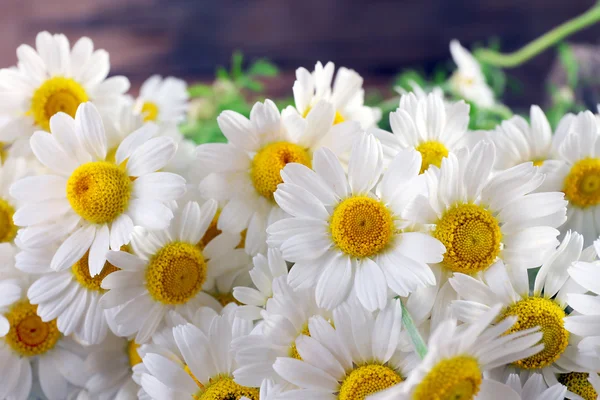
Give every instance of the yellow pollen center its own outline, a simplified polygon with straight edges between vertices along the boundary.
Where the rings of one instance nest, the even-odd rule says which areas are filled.
[[[446,248],[443,261],[445,267],[455,272],[472,274],[486,269],[494,262],[500,251],[502,234],[497,219],[486,209],[474,204],[461,204],[446,211],[437,224],[433,236],[442,242]]]
[[[17,233],[17,227],[13,221],[13,216],[15,211],[12,205],[11,205],[5,200],[0,198],[0,242],[11,242],[15,237]]]
[[[438,362],[421,381],[415,389],[412,400],[473,400],[479,391],[482,380],[482,373],[476,359],[468,356],[455,356],[455,357],[444,359]]]
[[[544,159],[534,159],[536,160],[532,160],[534,166],[535,166],[539,167],[543,165],[545,161]]]
[[[81,103],[88,101],[88,97],[86,91],[81,85],[71,78],[59,77],[54,77],[45,81],[33,94],[30,108],[27,114],[32,115],[37,125],[47,131],[49,130],[49,122],[51,117],[58,112],[63,112],[74,117],[78,107]]]
[[[294,338],[294,340],[291,345],[289,351],[289,357],[300,360],[302,360],[302,359],[297,350],[297,347]],[[308,324],[305,324],[305,325],[303,329],[297,337],[297,338],[301,336],[302,335],[310,336],[309,327],[308,329]]]
[[[72,173],[67,182],[66,193],[70,204],[75,212],[89,222],[100,224],[111,222],[125,211],[128,205],[131,194],[131,181],[124,170],[113,164],[103,161],[84,163]]]
[[[583,208],[600,204],[600,158],[586,158],[575,163],[571,169],[564,182],[564,191],[566,199],[572,204],[578,207]]]
[[[333,125],[335,125],[341,123],[345,121],[345,119],[339,111],[336,111],[334,118]],[[302,115],[304,119],[305,118],[307,117],[312,108],[313,107],[308,106]]]
[[[422,163],[420,173],[424,172],[428,169],[430,165],[434,165],[440,168],[443,158],[448,157],[448,149],[441,143],[437,141],[427,141],[417,145],[416,150],[422,155]]]
[[[138,352],[138,348],[141,346],[134,341],[135,340],[129,340],[127,346],[127,352],[130,366],[133,367],[138,364],[142,363],[142,359]]]
[[[145,101],[147,102],[144,102],[141,109],[141,114],[142,112],[144,122],[155,121],[158,119],[159,109],[158,105],[156,103],[149,101]]]
[[[589,373],[571,372],[572,373],[560,374],[558,377],[558,381],[562,384],[566,386],[569,391],[576,394],[580,396],[586,400],[596,400],[598,395],[592,385],[588,380]]]
[[[154,299],[165,304],[184,304],[201,290],[207,275],[207,266],[203,255],[198,247],[188,243],[174,242],[166,245],[157,252],[151,259],[147,268],[146,277],[148,291]]]
[[[91,277],[89,270],[88,258],[89,256],[89,250],[85,255],[72,266],[72,272],[75,278],[80,285],[90,290],[104,292],[101,286],[102,281],[105,277],[119,269],[108,262],[105,262],[104,266],[99,275]]]
[[[338,398],[340,400],[363,400],[368,396],[386,389],[401,382],[402,378],[396,371],[386,366],[378,364],[367,364],[356,368],[347,374],[340,387]]]
[[[204,387],[194,378],[194,379],[201,389],[197,394],[193,395],[194,400],[239,400],[244,396],[251,400],[259,400],[259,391],[257,388],[253,388],[242,386],[234,382],[232,378],[228,376],[219,376],[214,379],[212,379],[208,385]],[[192,377],[191,372],[188,372]]]
[[[43,322],[37,314],[37,306],[31,304],[27,301],[23,301],[13,305],[9,311],[5,316],[9,322],[10,328],[8,333],[5,337],[6,343],[17,353],[22,356],[30,357],[42,354],[50,350],[55,346],[61,335],[58,330],[56,320],[48,322]]]
[[[333,241],[337,247],[347,254],[356,257],[368,257],[376,254],[383,249],[390,241],[395,231],[394,222],[391,213],[385,205],[379,201],[365,196],[358,196],[345,199],[336,207],[330,220],[330,229]]]
[[[561,354],[565,351],[569,340],[569,332],[565,329],[563,319],[566,315],[564,311],[558,304],[551,300],[541,297],[530,297],[519,301],[508,307],[502,314],[501,318],[512,315],[517,316],[518,320],[508,333],[525,330],[539,326],[543,335],[541,341],[544,345],[544,349],[538,353],[525,359],[519,360],[514,363],[517,366],[524,369],[537,369],[547,367],[560,358]]]
[[[269,200],[273,200],[273,194],[276,190],[278,185],[283,182],[279,172],[289,163],[299,163],[311,168],[311,160],[307,150],[296,144],[285,142],[276,142],[268,145],[261,149],[254,157],[252,162],[251,177],[254,186],[258,193]]]

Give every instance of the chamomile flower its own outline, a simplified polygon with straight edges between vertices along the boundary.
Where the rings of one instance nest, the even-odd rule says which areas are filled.
[[[20,138],[28,138],[36,130],[50,131],[50,118],[60,111],[74,117],[80,104],[91,101],[102,114],[111,115],[125,99],[123,95],[129,88],[129,82],[126,77],[118,76],[107,78],[110,69],[109,56],[105,50],[94,50],[93,42],[87,37],[80,38],[71,49],[68,39],[62,34],[51,35],[47,32],[40,32],[36,38],[36,49],[24,44],[17,49],[18,67],[0,70],[0,93],[4,100],[0,108],[0,114],[7,115],[12,119],[0,129],[0,141],[11,143]]]
[[[506,385],[510,387],[513,391],[513,393],[503,393],[505,392],[504,388],[500,389],[495,396],[500,399],[507,400],[564,400],[568,388],[558,382],[550,387],[547,386],[542,375],[538,373],[534,373],[526,379],[526,380],[523,384],[521,377],[517,374],[510,374],[506,381]],[[500,388],[498,383],[497,387]]]
[[[261,254],[256,255],[253,259],[253,267],[249,272],[253,283],[256,288],[248,287],[235,287],[233,291],[233,297],[243,305],[238,308],[238,317],[254,320],[258,320],[262,319],[261,311],[264,310],[268,300],[273,296],[273,284],[275,280],[281,277],[287,280],[288,269],[286,263],[278,249],[269,248],[266,256]]]
[[[483,314],[479,320],[460,329],[455,320],[449,319],[442,322],[429,337],[425,358],[411,371],[403,382],[383,393],[373,396],[370,400],[389,400],[473,399],[486,400],[511,398],[498,395],[497,391],[502,388],[505,394],[513,389],[486,378],[484,373],[495,367],[533,355],[542,349],[543,345],[536,345],[542,334],[535,328],[504,335],[516,321],[515,317],[508,317],[494,327],[489,325],[497,319],[501,306],[497,305]]]
[[[598,385],[598,373],[576,372],[569,372],[558,375],[558,381],[568,389],[568,393],[566,398],[574,400],[598,400],[598,392],[600,392],[600,385]]]
[[[486,82],[485,77],[481,71],[481,67],[477,61],[468,50],[461,46],[457,40],[450,41],[450,50],[453,59],[457,66],[457,70],[452,75],[449,82],[452,90],[459,96],[484,108],[492,107],[495,101],[493,92]]]
[[[43,394],[50,400],[65,400],[74,389],[83,387],[87,378],[84,362],[85,351],[77,342],[64,336],[59,332],[56,320],[44,321],[37,313],[37,306],[33,305],[25,298],[26,285],[14,285],[14,279],[12,282],[0,281],[0,286],[3,294],[0,301],[0,398],[7,399],[24,400],[28,398],[31,390],[34,376],[39,380]]]
[[[213,143],[200,145],[197,149],[198,164],[199,168],[214,172],[201,182],[200,189],[204,197],[217,199],[223,206],[218,223],[218,229],[227,232],[240,232],[247,229],[244,247],[249,254],[253,255],[266,252],[266,226],[286,216],[274,200],[274,194],[278,184],[283,183],[279,172],[289,163],[299,163],[310,167],[314,151],[325,145],[331,146],[336,153],[341,156],[349,150],[352,144],[352,140],[360,131],[357,123],[347,122],[332,126],[334,118],[334,109],[330,104],[323,102],[316,104],[307,115],[306,119],[298,118],[287,128],[282,122],[280,114],[274,103],[268,100],[264,103],[256,103],[252,109],[249,120],[236,112],[226,110],[218,118],[219,125],[224,134],[229,140],[229,144]]]
[[[217,279],[222,275],[242,268],[246,268],[250,261],[243,249],[234,249],[240,240],[239,235],[222,233],[204,246],[202,240],[205,233],[216,212],[216,202],[208,201],[200,207],[196,202],[185,203],[175,211],[176,215],[169,227],[165,230],[135,234],[131,244],[134,254],[130,254],[122,251],[111,251],[106,255],[109,262],[121,270],[108,275],[102,282],[102,288],[110,290],[102,297],[101,305],[112,311],[107,316],[117,328],[117,333],[121,336],[136,335],[135,339],[137,343],[145,343],[161,325],[168,311],[173,310],[186,317],[193,315],[195,310],[202,306],[209,306],[217,309],[221,308],[219,301],[211,295]]]
[[[585,240],[586,245],[591,244],[600,234],[600,152],[596,149],[600,144],[600,124],[592,112],[587,111],[574,116],[569,128],[569,132],[561,142],[558,148],[559,159],[563,161],[563,165],[557,172],[556,185],[548,190],[562,190],[569,203],[567,210],[567,221],[561,228],[562,233],[571,230],[581,233]]]
[[[326,101],[334,107],[335,115],[332,123],[336,124],[346,121],[356,121],[360,123],[363,129],[373,128],[381,118],[381,109],[365,106],[364,99],[363,79],[356,71],[343,67],[339,68],[334,81],[333,79],[335,64],[329,61],[324,67],[321,62],[317,62],[312,73],[303,67],[296,69],[296,80],[293,86],[295,108],[290,106],[284,112],[285,116],[295,114],[306,118],[310,111],[321,101]]]
[[[550,386],[557,382],[554,374],[566,372],[586,372],[585,357],[577,350],[578,336],[582,333],[570,327],[567,322],[571,317],[567,317],[567,294],[584,290],[570,279],[566,269],[582,255],[583,238],[575,233],[566,236],[561,245],[544,263],[536,277],[533,290],[530,294],[527,271],[519,266],[507,267],[502,262],[498,262],[477,277],[456,273],[449,282],[463,300],[455,300],[452,305],[454,313],[460,320],[473,323],[479,319],[490,308],[498,304],[502,305],[500,319],[508,316],[517,317],[517,323],[511,327],[511,332],[521,332],[540,325],[542,334],[541,343],[545,348],[539,353],[513,361],[512,366],[502,366],[494,373],[503,378],[513,369],[524,374],[535,372],[541,372]]]
[[[10,157],[0,166],[0,243],[14,243],[18,230],[18,226],[14,223],[13,218],[15,211],[20,206],[20,201],[10,194],[10,187],[16,181],[27,176],[31,176],[35,175],[35,170],[25,158],[17,157]],[[31,197],[35,194],[30,193]]]
[[[469,121],[469,105],[462,101],[444,104],[443,95],[436,93],[432,93],[418,97],[412,93],[401,96],[399,108],[390,114],[390,123],[393,134],[382,130],[375,130],[375,136],[381,141],[386,158],[391,159],[402,149],[414,148],[422,155],[421,173],[428,169],[431,164],[440,167],[443,158],[453,151],[468,144],[467,139],[467,129]]]
[[[426,191],[424,176],[418,174],[422,164],[420,154],[412,149],[400,151],[384,173],[381,143],[373,136],[364,134],[355,141],[350,158],[347,175],[334,154],[326,148],[317,151],[312,162],[314,171],[300,164],[289,164],[281,173],[284,181],[275,192],[275,199],[281,208],[293,217],[273,223],[268,229],[270,246],[281,248],[284,259],[295,263],[288,276],[288,282],[295,288],[304,285],[315,285],[317,305],[331,310],[344,301],[353,287],[363,306],[370,310],[385,308],[389,289],[402,297],[421,287],[435,284],[434,275],[427,263],[441,262],[445,247],[439,241],[424,233],[410,231],[412,222],[404,217],[405,210],[410,207],[414,199]]]
[[[173,327],[173,335],[182,359],[150,350],[143,355],[143,363],[149,372],[142,374],[141,381],[142,387],[154,399],[178,399],[191,398],[201,400],[239,399],[246,397],[251,400],[259,400],[259,388],[245,387],[235,382],[231,374],[237,366],[230,347],[233,340],[249,334],[252,328],[252,323],[235,317],[235,305],[231,305],[224,309],[223,315],[215,315],[201,309],[199,313],[204,313],[205,317],[201,324],[186,324]]]
[[[78,109],[75,119],[63,113],[55,114],[51,120],[51,134],[39,131],[32,136],[31,145],[34,155],[55,174],[24,178],[11,186],[11,194],[23,203],[14,214],[15,225],[27,227],[19,238],[26,247],[32,247],[36,237],[42,236],[55,241],[67,237],[52,257],[50,268],[60,271],[71,267],[89,251],[88,263],[91,277],[98,275],[105,266],[107,249],[117,250],[129,242],[135,224],[150,229],[164,229],[174,215],[166,203],[180,197],[185,191],[185,179],[175,174],[156,171],[165,166],[176,151],[176,145],[172,138],[162,137],[148,139],[145,130],[139,130],[123,140],[117,149],[114,163],[108,159],[107,138],[100,115],[92,103],[83,103]]]
[[[407,212],[409,218],[434,227],[431,235],[442,242],[446,250],[442,262],[431,267],[439,271],[437,284],[440,289],[431,313],[440,316],[431,321],[435,325],[443,317],[454,291],[446,285],[447,278],[456,272],[472,275],[484,271],[499,259],[508,265],[517,265],[523,268],[533,268],[541,265],[544,259],[558,244],[558,227],[565,221],[566,203],[561,192],[531,193],[543,183],[544,175],[530,163],[519,165],[496,174],[491,173],[495,160],[495,147],[486,141],[478,143],[472,150],[463,149],[457,154],[450,154],[443,160],[440,170],[428,169],[429,198],[423,197],[413,203],[415,207]]]
[[[273,382],[273,381],[269,379],[264,379],[260,386],[259,395],[259,400],[275,400],[279,399],[281,394],[286,391],[285,385],[277,384]],[[240,400],[252,400],[245,396],[240,398]]]
[[[278,278],[273,283],[273,289],[274,295],[267,301],[266,310],[262,312],[264,320],[251,335],[242,337],[233,343],[239,368],[233,372],[236,382],[248,386],[259,386],[264,378],[279,380],[273,368],[277,357],[289,357],[300,359],[295,340],[303,335],[311,335],[309,328],[309,320],[316,315],[330,321],[333,314],[316,306],[314,288],[306,288],[293,291],[283,278]]]
[[[136,109],[143,117],[145,121],[152,121],[160,123],[167,122],[181,122],[185,117],[189,105],[188,101],[189,97],[185,81],[172,77],[167,77],[163,78],[158,75],[153,75],[144,82],[141,87],[139,96],[136,100]]]
[[[361,400],[370,395],[386,389],[400,382],[405,378],[408,363],[398,351],[399,337],[401,326],[401,307],[398,300],[390,301],[386,308],[376,313],[367,312],[358,304],[345,304],[336,311],[333,324],[319,316],[312,317],[307,325],[311,336],[303,335],[296,339],[296,346],[298,357],[278,357],[273,367],[283,380],[298,387],[285,393],[285,398],[290,400],[317,399]]]

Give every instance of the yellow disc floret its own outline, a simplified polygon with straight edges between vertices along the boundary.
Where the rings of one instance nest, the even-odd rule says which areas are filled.
[[[412,398],[414,400],[473,400],[479,391],[482,380],[482,373],[476,359],[468,356],[457,356],[450,358],[444,359],[438,362],[421,381],[415,389]]]
[[[376,199],[364,196],[357,196],[345,199],[336,207],[330,220],[330,229],[333,241],[340,250],[355,257],[366,257],[374,255],[383,249],[390,241],[395,231],[394,221],[391,213],[385,205]]]
[[[333,124],[334,125],[341,123],[345,121],[345,119],[342,114],[338,111],[336,111],[335,114]],[[305,110],[303,114],[303,118],[306,118],[311,110],[313,108],[310,106],[308,106]]]
[[[534,166],[535,166],[539,167],[543,165],[545,161],[545,159],[536,159],[532,160]]]
[[[600,159],[596,158],[586,158],[575,163],[572,167],[564,182],[564,191],[566,199],[572,204],[578,207],[583,208],[600,204]]]
[[[242,386],[234,382],[232,378],[228,376],[220,376],[210,380],[209,384],[201,389],[197,394],[192,397],[197,400],[239,400],[244,396],[251,400],[259,400],[259,391],[257,388],[253,388]]]
[[[58,112],[63,112],[74,117],[78,107],[81,103],[88,101],[88,97],[84,88],[73,79],[58,76],[46,80],[33,94],[30,108],[27,114],[33,116],[36,124],[45,130],[49,131],[49,122],[51,117]]]
[[[416,150],[422,155],[422,162],[420,172],[421,173],[425,172],[429,167],[430,165],[434,165],[440,168],[443,158],[448,157],[448,149],[441,143],[437,141],[427,141],[417,145]]]
[[[572,373],[560,374],[558,377],[558,381],[562,384],[566,386],[569,391],[576,394],[580,396],[586,400],[597,400],[598,396],[596,391],[588,380],[589,375],[588,373],[574,372],[570,372]]]
[[[288,163],[299,163],[311,168],[311,160],[307,150],[297,144],[285,142],[276,142],[263,147],[254,157],[252,162],[251,177],[254,186],[257,192],[266,198],[272,200],[273,194],[276,190],[278,185],[283,182],[280,172]]]
[[[338,398],[340,400],[363,400],[368,396],[386,389],[397,384],[402,381],[402,377],[390,367],[378,364],[368,364],[357,367],[347,374],[340,387]]]
[[[289,349],[289,357],[294,358],[299,360],[303,360],[302,359],[297,350],[297,347],[294,339]],[[303,328],[299,335],[296,337],[300,337],[302,335],[310,336],[309,328],[308,327],[308,323],[306,323]]]
[[[470,274],[485,270],[494,262],[500,251],[502,234],[497,219],[486,209],[474,204],[461,204],[446,211],[437,224],[433,236],[442,242],[446,248],[443,261],[445,267],[455,272]]]
[[[159,109],[158,105],[156,103],[149,101],[145,101],[147,102],[144,102],[141,109],[141,113],[143,117],[144,122],[155,121],[158,119]]]
[[[566,349],[569,339],[569,332],[565,329],[563,319],[566,315],[563,309],[554,301],[543,297],[530,297],[519,301],[508,307],[502,314],[501,318],[512,315],[518,317],[517,322],[512,327],[508,333],[525,330],[539,326],[543,335],[541,341],[544,346],[543,350],[536,354],[525,359],[519,360],[514,363],[518,367],[526,369],[537,369],[547,367],[556,361]]]
[[[138,352],[138,348],[141,346],[134,341],[135,340],[129,340],[127,346],[127,351],[129,363],[131,367],[133,367],[138,364],[142,363],[142,359]]]
[[[165,304],[182,304],[186,302],[200,291],[207,275],[207,266],[202,253],[197,246],[182,242],[172,242],[162,248],[150,259],[146,274],[147,286],[149,292],[154,299]]]
[[[124,170],[109,162],[99,161],[82,164],[72,173],[67,182],[67,197],[74,211],[89,222],[100,224],[111,222],[125,211],[128,205],[131,194],[131,181]]]
[[[88,257],[89,259],[89,250],[83,257],[72,266],[72,273],[79,284],[89,290],[105,292],[101,287],[102,281],[105,277],[119,269],[111,264],[107,261],[99,274],[93,277],[91,277],[89,270]]]
[[[0,242],[11,242],[15,237],[17,233],[17,227],[13,221],[13,216],[15,211],[12,205],[3,199],[0,198]]]
[[[13,350],[21,356],[31,357],[42,354],[54,348],[61,335],[57,327],[56,319],[45,323],[37,314],[37,306],[31,304],[27,301],[22,301],[13,305],[9,311],[5,316],[9,322],[10,328],[8,333],[5,337],[6,342]]]

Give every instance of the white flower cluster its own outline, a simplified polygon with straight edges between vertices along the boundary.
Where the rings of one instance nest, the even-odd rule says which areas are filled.
[[[109,77],[109,55],[84,37],[71,47],[65,35],[38,34],[35,48],[23,44],[17,49],[18,65],[0,71],[0,139],[3,145],[0,190],[0,400],[50,399],[340,400],[597,399],[600,388],[600,182],[600,119],[590,112],[565,116],[554,133],[541,109],[533,105],[529,121],[516,115],[489,132],[469,132],[469,104],[447,101],[439,91],[406,93],[390,116],[391,133],[376,128],[381,111],[364,105],[363,79],[355,71],[317,63],[313,72],[299,67],[293,89],[295,105],[280,111],[271,100],[255,103],[248,118],[233,111],[222,112],[217,121],[228,143],[191,144],[176,129],[188,110],[187,86],[182,80],[153,76],[144,83],[137,99],[128,96],[129,82],[125,77]],[[475,59],[455,41],[450,48],[459,68],[450,80],[453,90],[469,101],[491,106],[495,102]]]

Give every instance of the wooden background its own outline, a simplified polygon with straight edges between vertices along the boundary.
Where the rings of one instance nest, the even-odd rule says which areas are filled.
[[[83,35],[90,36],[99,48],[104,48],[111,53],[112,73],[129,75],[135,87],[152,73],[171,74],[193,80],[210,79],[216,66],[228,64],[232,51],[239,49],[249,57],[267,57],[284,69],[284,87],[290,88],[294,70],[298,65],[312,66],[316,60],[331,60],[356,69],[367,76],[367,84],[386,84],[400,68],[419,66],[429,69],[434,65],[449,58],[448,40],[456,37],[466,46],[493,36],[501,37],[504,49],[513,50],[565,20],[581,13],[593,5],[593,0],[302,0],[47,0],[1,0],[0,67],[15,64],[15,48],[22,42],[32,44],[38,31],[64,32],[72,41]],[[543,96],[544,80],[554,59],[553,52],[548,52],[513,72],[524,84],[524,96],[516,102],[531,103]],[[577,42],[595,44],[600,34],[600,24],[577,34],[573,40]]]

